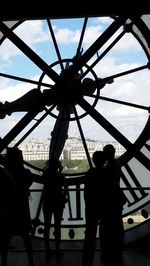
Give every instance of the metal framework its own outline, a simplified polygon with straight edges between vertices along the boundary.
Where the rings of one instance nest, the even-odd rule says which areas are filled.
[[[49,157],[54,156],[59,158],[64,148],[70,128],[75,125],[82,141],[89,167],[93,166],[86,142],[87,132],[94,129],[101,137],[104,132],[125,148],[125,153],[119,158],[122,168],[122,187],[128,203],[124,208],[124,218],[144,208],[150,202],[150,165],[149,161],[150,155],[149,81],[150,51],[150,25],[149,10],[145,8],[137,9],[136,13],[131,12],[107,11],[103,10],[99,13],[95,10],[91,14],[88,8],[77,15],[76,11],[62,14],[55,12],[41,16],[37,14],[27,17],[23,15],[11,17],[3,15],[0,22],[0,51],[2,62],[6,64],[5,49],[15,47],[14,54],[10,55],[10,59],[19,54],[22,69],[19,69],[19,61],[15,61],[16,67],[12,69],[2,64],[0,76],[0,89],[11,87],[18,84],[20,92],[25,83],[28,87],[25,93],[19,92],[15,100],[10,101],[6,98],[1,100],[0,109],[1,126],[3,130],[0,142],[0,152],[4,153],[6,147],[11,145],[15,139],[15,146],[19,146],[23,141],[39,129],[47,125],[47,129],[51,134]],[[71,198],[68,205],[68,222],[70,219],[69,227],[84,227],[84,219],[82,215],[84,208],[82,191],[83,187],[82,180],[83,172],[76,175],[68,173],[68,186]],[[112,113],[116,106],[120,106],[127,111],[134,113],[133,117],[142,118],[142,130],[132,142],[127,135],[121,131],[117,119],[112,119]],[[26,29],[30,29],[36,21],[45,34],[45,38],[49,37],[49,44],[45,47],[49,52],[43,56],[30,40],[26,40]],[[39,230],[39,226],[43,225],[41,210],[41,192],[36,190],[32,197],[37,209],[33,206],[34,234]],[[60,46],[59,31],[63,29],[62,25],[78,35],[72,50],[64,48],[64,44]],[[138,58],[136,52],[131,63],[129,58],[130,54],[126,54],[128,48],[124,47],[124,54],[117,55],[116,49],[124,46],[126,42],[131,40],[140,52]],[[97,20],[97,33],[92,33],[93,39],[86,46],[92,21]],[[42,186],[42,180],[39,173],[41,170],[30,166],[35,173],[35,184]],[[109,70],[104,67],[113,56],[117,56],[117,62],[113,72],[110,64]],[[140,89],[136,87],[140,77],[146,83]],[[9,131],[6,124],[11,123],[11,117],[13,126]],[[27,63],[31,64],[31,74],[26,67]],[[122,83],[122,96],[117,90]],[[129,78],[134,84],[134,89],[128,82]],[[72,199],[76,200],[76,206],[72,207]],[[102,19],[107,19],[107,24],[101,24]],[[125,61],[121,65],[120,58]],[[87,131],[87,123],[89,123],[89,127]],[[129,97],[126,92],[129,91]],[[67,224],[63,226],[67,228]]]

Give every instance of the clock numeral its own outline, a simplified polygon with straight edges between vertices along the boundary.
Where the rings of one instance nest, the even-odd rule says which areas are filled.
[[[130,176],[130,181],[128,177],[127,178],[123,172],[122,173],[122,180],[124,183],[126,187],[124,190],[129,191],[127,192],[131,195],[126,196],[126,193],[125,195],[129,206],[133,205],[139,201],[140,201],[144,198],[147,197],[148,193],[146,192],[145,192],[140,183],[137,179],[135,175],[131,169],[127,163],[125,166],[124,166],[129,176]],[[131,184],[132,182],[132,186]]]
[[[145,146],[150,153],[150,146],[147,142],[145,145]]]
[[[81,199],[81,191],[80,186],[81,185],[77,184],[75,189],[75,200],[72,200],[71,202],[70,196],[69,194],[68,202],[68,206],[69,216],[68,221],[74,221],[83,220],[82,214],[81,216],[82,211],[81,211],[83,207]],[[75,215],[73,218],[72,209],[73,207],[76,210]],[[70,193],[74,193],[74,192],[71,191]]]

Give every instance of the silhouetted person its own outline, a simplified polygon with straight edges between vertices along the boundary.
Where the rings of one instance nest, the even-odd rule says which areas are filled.
[[[103,217],[101,220],[101,244],[102,256],[104,265],[109,266],[123,266],[123,257],[124,235],[124,231],[122,215],[123,206],[125,203],[125,198],[122,191],[120,187],[121,169],[120,165],[115,157],[115,149],[113,145],[109,144],[104,146],[103,150],[105,153],[107,160],[105,167],[105,171],[106,171],[105,175],[107,182],[106,192],[107,194],[107,201],[105,205]]]
[[[32,229],[31,219],[30,215],[29,200],[30,191],[29,189],[32,184],[33,180],[32,179],[32,174],[29,169],[27,169],[24,167],[22,151],[16,147],[12,147],[7,149],[7,166],[13,178],[15,185],[15,190],[16,188],[14,200],[15,202],[13,208],[13,217],[12,234],[15,235],[19,235],[23,238],[25,245],[29,261],[29,265],[32,266],[34,265],[33,260],[32,243],[30,237],[30,233]]]
[[[104,184],[105,178],[105,172],[104,165],[106,161],[105,154],[103,151],[97,151],[93,153],[92,161],[93,160],[95,167],[92,168],[87,171],[85,178],[84,192],[85,208],[85,221],[86,227],[84,243],[83,249],[82,266],[92,266],[93,264],[95,248],[96,241],[96,237],[98,225],[102,217],[104,210],[104,204],[105,206],[104,200],[105,202],[104,196],[105,188],[103,182]]]
[[[63,254],[60,250],[61,230],[61,224],[63,213],[64,208],[66,203],[65,198],[64,192],[65,186],[65,177],[62,173],[63,168],[60,161],[59,160],[55,158],[51,158],[49,161],[48,167],[45,171],[43,175],[44,181],[43,209],[44,219],[44,236],[46,251],[47,257],[51,256],[52,252],[51,250],[49,240],[50,242],[50,229],[52,225],[52,215],[54,219],[54,234],[55,240],[56,254],[55,254],[57,258],[61,256]]]
[[[2,166],[0,166],[0,250],[2,257],[2,266],[7,266],[7,257],[9,245],[12,235],[12,223],[13,215],[14,201],[13,203],[15,192],[15,185],[13,180],[9,172]]]

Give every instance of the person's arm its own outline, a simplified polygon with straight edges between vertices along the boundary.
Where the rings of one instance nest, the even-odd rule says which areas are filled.
[[[67,203],[69,198],[69,196],[68,192],[69,194],[68,187],[65,176],[63,175],[64,178],[63,183],[63,189],[64,199],[65,203]]]

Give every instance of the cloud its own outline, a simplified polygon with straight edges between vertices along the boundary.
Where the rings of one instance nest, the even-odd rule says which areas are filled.
[[[1,89],[0,97],[0,101],[2,102],[6,101],[6,100],[10,102],[15,100],[19,98],[32,89],[33,89],[33,85],[29,84],[23,84],[25,83],[21,84],[19,83],[17,84],[13,86],[14,85],[9,85],[5,84],[5,88],[3,87],[2,91]]]
[[[105,97],[112,98],[123,101],[127,101],[142,105],[149,106],[149,85],[149,69],[134,73],[117,78],[114,79],[114,83],[106,85],[101,91],[101,95]],[[141,48],[136,40],[128,33],[114,48],[112,53],[108,53],[93,69],[98,78],[104,78],[140,66],[140,58],[136,57],[136,63],[132,54],[140,52]],[[118,127],[121,120],[123,122],[129,118],[133,119],[135,121],[143,120],[143,126],[148,116],[148,112],[140,109],[129,107],[124,105],[116,104],[105,101],[99,101],[95,108],[114,125]],[[50,35],[48,28],[44,25],[43,21],[33,21],[32,22],[28,21],[19,26],[15,31],[18,36],[22,39],[35,51],[40,54],[45,44],[51,42]],[[30,90],[34,88],[34,85],[21,82],[14,82],[1,78],[0,83],[0,102],[9,101],[13,101],[20,97]],[[72,58],[71,52],[72,54],[72,45],[77,44],[81,35],[81,33],[78,27],[74,29],[69,27],[59,27],[55,23],[53,29],[56,35],[56,38],[58,45],[63,44],[63,49],[66,49],[68,53],[68,58]],[[21,52],[7,40],[0,46],[0,56],[2,60],[1,69],[9,70],[10,66],[17,73],[15,62],[13,66],[14,57],[21,55]],[[91,20],[91,24],[88,25],[83,41],[83,47],[87,48],[97,37],[101,35],[103,29],[109,21],[105,18],[102,18],[96,21],[96,19]],[[91,122],[92,120],[88,116],[80,122],[84,124],[85,133],[87,137],[96,138],[104,134],[104,130],[100,128],[95,121]],[[54,120],[52,124],[51,121],[52,117],[49,114],[47,120],[36,130],[36,134],[48,137],[53,128]],[[6,119],[7,123],[3,120],[5,124],[5,131],[11,128],[21,115],[16,113],[15,115]],[[30,73],[30,79],[39,80],[40,74],[34,72]],[[43,82],[47,82],[52,84],[50,79],[45,75]],[[96,58],[92,58],[88,63],[89,64]],[[24,67],[29,68],[29,64]],[[57,69],[57,64],[55,69]],[[94,78],[91,73],[92,78]]]
[[[23,23],[18,27],[14,30],[14,33],[20,37],[24,42],[32,48],[32,49],[37,50],[37,45],[47,41],[49,40],[49,35],[47,31],[43,29],[43,22],[39,20],[33,20],[31,24],[30,20]],[[1,60],[8,61],[13,57],[21,54],[22,53],[12,42],[7,39],[1,44],[0,51],[0,56]]]

